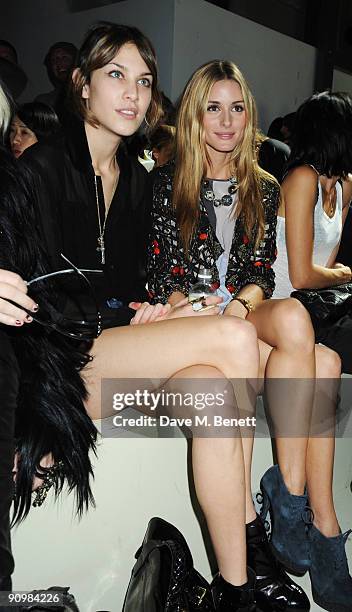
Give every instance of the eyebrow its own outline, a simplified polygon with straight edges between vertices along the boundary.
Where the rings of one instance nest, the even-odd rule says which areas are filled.
[[[111,64],[117,67],[122,69],[123,70],[128,71],[128,68],[115,62],[110,62],[106,65],[111,65]],[[143,72],[142,74],[141,72],[139,76],[153,76],[151,72]]]
[[[210,100],[209,99],[208,104],[219,104],[220,106],[221,102],[214,100]],[[242,100],[239,100],[231,102],[231,104],[244,103],[244,102],[243,98]]]

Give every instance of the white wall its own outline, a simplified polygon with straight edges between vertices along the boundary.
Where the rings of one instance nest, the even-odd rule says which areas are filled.
[[[29,100],[39,93],[52,89],[42,62],[46,52],[52,43],[58,40],[67,40],[79,45],[85,31],[90,24],[100,19],[131,24],[141,28],[152,40],[157,51],[162,87],[169,96],[176,100],[192,71],[201,64],[213,58],[228,58],[234,60],[244,72],[258,103],[261,126],[265,131],[273,117],[291,112],[313,91],[315,55],[314,48],[201,0],[129,0],[86,11],[70,13],[65,1],[47,0],[13,0],[5,12],[5,2],[0,5],[0,37],[9,39],[18,50],[20,61],[29,77],[29,83],[21,99]]]
[[[13,0],[5,12],[5,2],[0,3],[0,38],[4,38],[13,43],[18,52],[20,62],[29,77],[29,83],[20,100],[29,101],[39,93],[51,90],[52,86],[48,79],[43,60],[48,49],[54,42],[61,40],[69,41],[79,46],[86,29],[94,22],[100,20],[107,20],[137,26],[152,40],[157,52],[160,74],[161,85],[167,94],[171,94],[171,77],[174,11],[174,0],[130,0],[87,11],[70,13],[65,2],[61,0]]]
[[[346,92],[352,95],[352,74],[347,73],[335,68],[333,78],[333,88],[332,86],[333,91],[341,91]]]
[[[173,58],[174,62],[172,92],[174,98],[178,96],[192,71],[204,62],[217,58],[231,59],[239,65],[249,83],[257,102],[261,126],[265,131],[273,118],[295,110],[300,103],[313,92],[315,58],[316,54],[315,48],[224,10],[201,0],[176,0]]]

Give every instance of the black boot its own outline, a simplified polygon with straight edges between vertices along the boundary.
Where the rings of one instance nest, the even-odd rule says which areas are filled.
[[[247,564],[256,574],[255,596],[258,612],[286,612],[290,611],[299,612],[306,612],[310,610],[310,603],[305,593],[284,571],[282,567],[273,555],[267,536],[263,522],[258,515],[255,520],[246,525],[247,553]]]
[[[247,567],[248,579],[247,583],[241,586],[235,586],[229,583],[219,574],[213,581],[211,587],[216,612],[256,612],[256,608],[254,592],[255,584],[255,575],[251,569]]]

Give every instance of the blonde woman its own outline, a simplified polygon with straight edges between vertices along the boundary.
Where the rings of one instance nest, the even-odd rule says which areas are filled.
[[[303,565],[308,564],[309,550],[305,540],[297,543],[296,528],[307,503],[305,492],[306,477],[307,436],[312,406],[316,365],[320,376],[339,376],[339,360],[332,351],[318,347],[315,354],[314,335],[309,318],[300,303],[293,299],[269,300],[274,289],[274,274],[272,268],[276,255],[276,222],[279,203],[279,186],[275,179],[259,168],[255,157],[256,134],[256,109],[254,99],[242,74],[234,62],[214,60],[197,69],[186,86],[181,101],[176,129],[176,161],[158,170],[154,187],[153,228],[149,250],[149,287],[153,299],[175,305],[187,295],[201,265],[211,270],[213,283],[222,299],[223,314],[253,322],[260,339],[261,375],[266,377],[266,389],[277,439],[277,448],[280,471],[277,466],[268,474],[277,487],[286,491],[284,514],[276,523],[280,528],[280,542],[284,549],[281,560],[294,562],[298,546]],[[256,599],[269,609],[276,609],[285,600],[285,609],[309,609],[308,599],[289,578],[279,570],[268,548],[264,528],[254,509],[251,492],[251,467],[253,438],[246,438],[243,442],[246,471],[246,510],[248,562],[257,573]],[[277,379],[305,379],[299,384],[285,385],[283,394],[276,383]],[[288,439],[280,437],[284,433],[296,436]],[[295,508],[294,499],[299,501],[299,512]]]

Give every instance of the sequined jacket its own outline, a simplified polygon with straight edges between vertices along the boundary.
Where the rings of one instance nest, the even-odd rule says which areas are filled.
[[[156,174],[153,189],[152,230],[148,247],[148,285],[151,302],[165,302],[175,290],[187,294],[191,285],[195,282],[199,266],[211,269],[214,286],[219,286],[219,278],[216,262],[223,250],[216,236],[216,219],[212,203],[200,199],[200,213],[198,225],[191,241],[188,258],[186,256],[180,240],[180,235],[171,201],[174,162],[159,168]],[[274,289],[274,273],[272,266],[276,258],[276,222],[279,203],[279,186],[266,179],[262,179],[262,187],[265,216],[265,233],[257,249],[253,241],[246,235],[242,215],[237,219],[229,258],[225,284],[230,293],[235,297],[243,287],[249,284],[255,284],[262,288],[266,298],[270,298]]]

